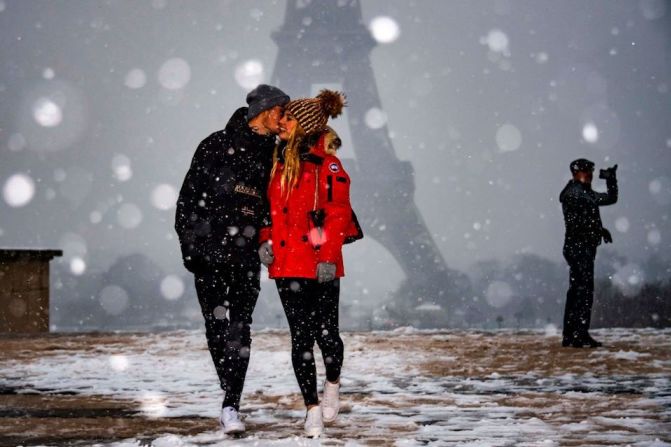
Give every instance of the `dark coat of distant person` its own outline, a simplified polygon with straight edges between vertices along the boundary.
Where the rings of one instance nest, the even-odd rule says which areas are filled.
[[[559,195],[565,219],[565,245],[569,246],[574,243],[582,243],[596,247],[600,244],[603,234],[603,226],[600,214],[599,207],[613,204],[617,202],[618,196],[617,182],[614,177],[606,180],[607,186],[607,193],[593,191],[591,184],[581,182],[574,179],[570,180]]]

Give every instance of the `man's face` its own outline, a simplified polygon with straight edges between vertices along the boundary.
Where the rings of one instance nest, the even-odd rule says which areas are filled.
[[[295,130],[298,123],[293,115],[289,112],[285,112],[279,121],[279,135],[280,139],[287,142]]]
[[[593,179],[593,171],[589,170],[587,171],[578,171],[574,173],[574,179],[575,179],[580,182],[586,184],[591,184]]]
[[[263,112],[264,114],[263,120],[262,122],[264,126],[269,134],[276,134],[280,133],[280,128],[279,123],[283,113],[283,109],[282,106],[276,106]]]

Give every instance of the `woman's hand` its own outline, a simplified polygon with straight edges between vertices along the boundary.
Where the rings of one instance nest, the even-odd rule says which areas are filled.
[[[336,266],[334,263],[322,262],[317,265],[317,279],[319,283],[323,283],[331,281],[335,279],[336,273]]]

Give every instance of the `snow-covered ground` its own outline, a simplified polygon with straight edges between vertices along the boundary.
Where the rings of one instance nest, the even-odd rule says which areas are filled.
[[[618,329],[593,331],[606,345],[599,349],[560,348],[558,335],[541,331],[422,331],[403,329],[392,332],[345,333],[346,360],[343,372],[343,409],[339,419],[319,441],[300,437],[304,411],[290,363],[288,333],[280,331],[256,331],[242,406],[249,432],[242,438],[227,438],[218,431],[217,418],[221,396],[202,331],[184,331],[148,334],[58,334],[0,339],[0,445],[59,445],[67,443],[125,446],[151,445],[159,447],[195,445],[274,446],[312,445],[485,446],[633,445],[638,446],[668,446],[671,436],[671,330],[640,330]]]

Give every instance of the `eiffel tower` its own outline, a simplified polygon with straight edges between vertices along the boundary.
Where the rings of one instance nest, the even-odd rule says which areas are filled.
[[[394,256],[406,275],[406,280],[397,292],[399,298],[407,302],[406,309],[411,309],[423,303],[435,303],[447,307],[454,298],[450,290],[451,276],[444,259],[433,240],[414,201],[415,190],[412,164],[397,158],[386,126],[374,130],[365,125],[365,114],[372,108],[382,108],[371,65],[369,54],[376,44],[362,20],[360,0],[287,0],[286,12],[283,26],[272,34],[279,51],[271,82],[293,96],[308,97],[314,84],[340,84],[347,95],[349,105],[347,111],[356,160],[342,160],[355,185],[352,189],[353,202],[366,237],[371,237],[380,243]]]

